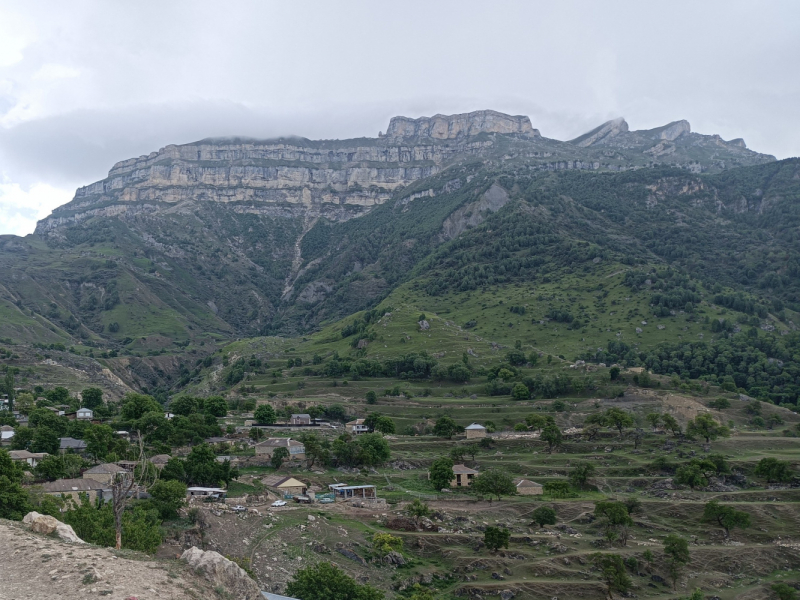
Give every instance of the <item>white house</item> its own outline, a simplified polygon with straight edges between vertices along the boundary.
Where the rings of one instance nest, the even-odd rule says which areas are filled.
[[[93,420],[93,410],[86,408],[79,408],[76,412],[76,420]]]

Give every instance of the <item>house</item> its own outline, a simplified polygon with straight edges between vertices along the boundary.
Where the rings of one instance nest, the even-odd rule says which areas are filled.
[[[49,407],[43,407],[48,410],[59,416],[64,416],[66,411],[60,408],[48,406]]]
[[[264,481],[265,485],[274,489],[284,496],[306,495],[308,489],[308,485],[290,476],[289,477],[273,478],[265,479]]]
[[[85,441],[72,438],[73,437],[64,437],[60,439],[60,445],[59,449],[62,454],[68,452],[66,451],[71,451],[79,453],[85,452],[87,445]]]
[[[159,454],[151,457],[149,460],[155,467],[159,469],[163,469],[166,465],[168,461],[173,457],[167,454]]]
[[[10,443],[15,434],[15,429],[8,425],[0,426],[0,444],[5,444]]]
[[[455,478],[450,482],[450,487],[464,487],[472,485],[472,482],[475,476],[480,473],[476,470],[469,468],[462,464],[452,466]]]
[[[93,410],[86,408],[79,408],[76,412],[76,420],[85,420],[89,421],[93,419]]]
[[[278,448],[286,448],[289,452],[290,459],[303,460],[306,458],[305,453],[305,447],[301,442],[287,438],[268,438],[268,439],[255,445],[255,455],[262,456],[271,458],[274,451]]]
[[[473,423],[465,428],[466,438],[469,439],[474,439],[485,438],[487,435],[487,431],[485,427],[477,423]]]
[[[312,420],[310,414],[292,414],[290,418],[290,425],[311,425]]]
[[[96,466],[84,472],[82,477],[85,479],[92,479],[98,482],[106,484],[110,484],[118,473],[125,476],[129,473],[123,466],[115,463],[105,463]]]
[[[62,479],[51,482],[44,483],[41,488],[45,494],[56,496],[67,495],[77,502],[80,501],[79,494],[87,494],[90,502],[94,502],[98,499],[102,501],[111,499],[112,495],[110,488],[106,485],[93,479]]]
[[[364,419],[356,419],[356,420],[349,422],[345,424],[345,428],[347,432],[353,435],[358,435],[369,431],[369,427],[364,424]]]
[[[517,493],[521,495],[543,495],[543,485],[526,479],[520,479],[515,481]]]
[[[36,467],[39,461],[48,456],[48,453],[33,453],[26,450],[13,450],[8,452],[12,461],[25,462],[31,467]]]
[[[337,499],[344,500],[349,500],[355,498],[362,498],[373,499],[377,498],[376,487],[375,485],[361,485],[351,486],[341,483],[328,485],[330,490],[334,493]]]

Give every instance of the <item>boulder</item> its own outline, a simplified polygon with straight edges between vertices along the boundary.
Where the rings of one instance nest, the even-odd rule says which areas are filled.
[[[263,600],[260,588],[256,582],[251,579],[243,569],[217,552],[211,551],[204,551],[194,546],[181,554],[181,560],[186,561],[188,565],[201,574],[216,587],[221,588],[231,596],[243,600]]]
[[[502,590],[500,593],[500,599],[503,600],[510,600],[515,597],[515,592],[511,590]]]
[[[395,551],[391,551],[383,558],[384,562],[393,565],[402,566],[406,564],[405,558],[399,553]]]
[[[63,523],[59,523],[56,529],[56,534],[62,541],[81,544],[86,543],[80,538],[77,535],[71,526]]]
[[[48,515],[40,515],[30,522],[32,532],[48,535],[55,532],[59,525],[59,521],[53,517]]]

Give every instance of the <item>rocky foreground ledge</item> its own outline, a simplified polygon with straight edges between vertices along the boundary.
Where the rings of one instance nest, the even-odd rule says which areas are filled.
[[[48,535],[36,533],[31,530],[35,517],[29,525],[0,519],[0,600],[57,600],[83,598],[103,598],[109,600],[167,600],[213,598],[219,597],[215,590],[230,588],[236,598],[256,598],[257,585],[234,564],[218,554],[193,548],[186,560],[156,561],[138,553],[98,547],[80,541],[66,542],[54,537],[57,531]]]

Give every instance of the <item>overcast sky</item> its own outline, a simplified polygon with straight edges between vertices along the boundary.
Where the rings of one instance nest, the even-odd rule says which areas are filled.
[[[800,155],[800,1],[703,0],[659,2],[623,1],[382,1],[144,1],[130,2],[81,1],[0,2],[0,233],[32,233],[36,221],[72,198],[75,188],[103,178],[115,161],[145,154],[171,143],[184,143],[219,135],[269,136],[295,134],[311,138],[375,137],[393,115],[417,116],[485,109],[528,115],[544,136],[568,140],[613,117],[624,116],[633,129],[651,128],[685,117],[699,133],[718,133],[725,139],[743,137],[750,148],[782,158]]]

